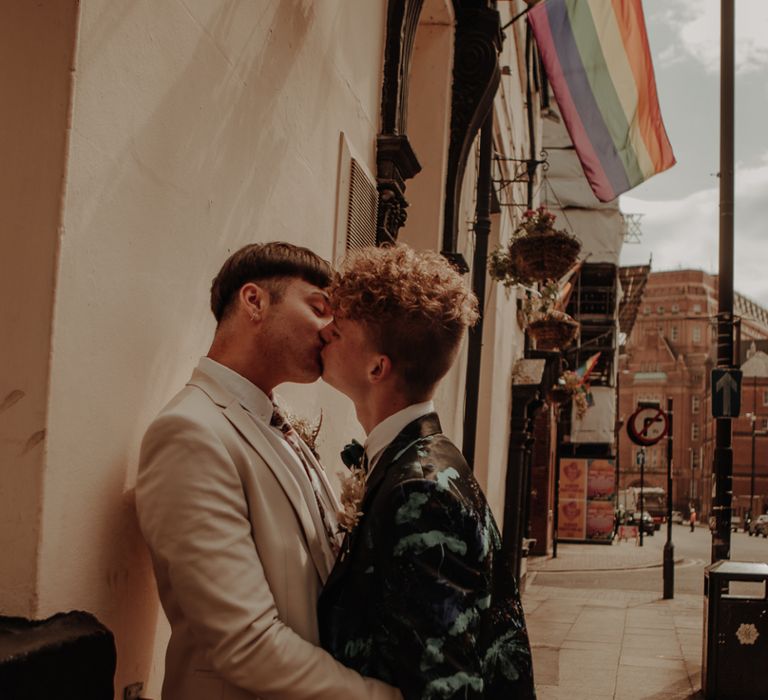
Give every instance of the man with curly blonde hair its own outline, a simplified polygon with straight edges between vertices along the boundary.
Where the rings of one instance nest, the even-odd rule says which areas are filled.
[[[348,529],[341,552],[319,601],[320,643],[340,661],[359,672],[399,687],[405,699],[451,698],[528,700],[535,697],[529,644],[516,584],[502,552],[499,533],[484,495],[458,448],[443,434],[432,400],[437,386],[453,364],[467,328],[477,322],[477,301],[458,272],[440,255],[399,245],[388,248],[366,248],[347,257],[329,293],[335,320],[323,330],[323,379],[350,397],[367,436],[360,466],[351,477],[360,487],[344,489],[347,494],[359,493],[359,502],[347,503],[340,520]]]

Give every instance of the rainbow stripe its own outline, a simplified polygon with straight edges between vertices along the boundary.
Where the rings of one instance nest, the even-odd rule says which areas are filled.
[[[592,189],[599,200],[607,202],[674,164],[675,160],[661,117],[641,0],[544,0],[531,9],[528,15],[546,72],[570,136]]]

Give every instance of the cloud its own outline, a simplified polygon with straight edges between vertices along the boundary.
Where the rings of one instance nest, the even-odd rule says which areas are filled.
[[[697,61],[710,73],[718,73],[720,57],[720,3],[697,0],[677,0],[663,11],[664,21],[678,37],[679,42],[668,47],[660,58],[661,65],[670,65],[680,61],[681,57],[686,55]],[[741,74],[757,72],[768,66],[768,3],[763,0],[740,0],[736,3],[735,16],[735,53],[736,71]]]
[[[674,201],[643,200],[627,196],[621,196],[621,211],[641,214],[642,242],[638,245],[626,244],[622,251],[622,264],[645,264],[652,254],[652,269],[659,270],[687,268],[702,269],[714,273],[718,271],[719,223],[719,192],[716,187],[701,190]],[[768,308],[768,276],[765,271],[765,262],[768,258],[768,198],[764,195],[768,190],[768,153],[764,153],[757,165],[749,167],[736,167],[734,217],[735,262],[734,277],[736,290]]]

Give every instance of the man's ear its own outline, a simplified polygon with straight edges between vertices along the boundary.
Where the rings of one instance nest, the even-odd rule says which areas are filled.
[[[375,361],[370,367],[368,373],[368,378],[371,383],[378,384],[386,380],[392,376],[393,370],[392,364],[390,358],[386,355],[375,355]]]
[[[251,321],[261,321],[270,303],[270,297],[268,291],[263,287],[251,282],[243,285],[240,289],[238,296],[241,307],[245,312]]]

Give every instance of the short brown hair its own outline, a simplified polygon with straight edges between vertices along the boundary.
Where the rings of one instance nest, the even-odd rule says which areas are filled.
[[[253,243],[245,246],[230,255],[211,284],[211,309],[217,322],[221,322],[230,312],[237,294],[243,285],[250,282],[268,282],[268,289],[272,300],[277,302],[281,298],[284,285],[279,284],[280,278],[299,278],[317,287],[324,288],[329,286],[333,273],[329,263],[308,249],[283,242]]]
[[[444,257],[433,251],[416,251],[405,245],[399,244],[393,247],[360,249],[348,255],[342,264],[340,273],[330,290],[331,302],[334,310],[340,317],[362,322],[377,349],[389,357],[409,396],[414,399],[432,389],[450,368],[466,328],[473,325],[478,317],[476,298],[458,272]]]

